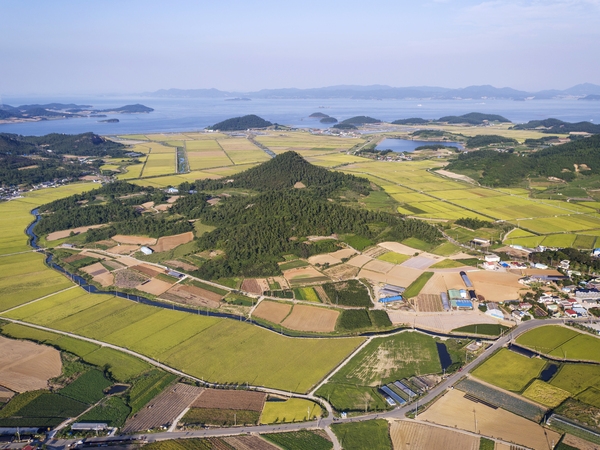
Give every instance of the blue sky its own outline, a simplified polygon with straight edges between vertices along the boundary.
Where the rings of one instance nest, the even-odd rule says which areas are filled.
[[[582,82],[600,83],[600,0],[490,1],[427,0],[423,1],[347,1],[307,0],[293,3],[265,0],[178,1],[102,0],[93,1],[57,0],[3,0],[0,4],[0,95],[91,93],[132,93],[167,88],[214,88],[239,91],[287,87],[309,88],[340,84],[385,84],[395,86],[431,85],[453,87],[483,84],[529,90],[553,88],[563,89]]]

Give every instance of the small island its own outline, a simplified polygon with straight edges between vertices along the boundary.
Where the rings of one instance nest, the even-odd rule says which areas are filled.
[[[274,125],[270,122],[265,120],[258,116],[254,115],[246,115],[246,116],[231,118],[220,122],[212,126],[206,129],[212,130],[227,131],[241,131],[253,128],[264,128]]]
[[[113,118],[110,119],[102,120],[97,121],[100,123],[118,123],[120,122],[119,119]]]

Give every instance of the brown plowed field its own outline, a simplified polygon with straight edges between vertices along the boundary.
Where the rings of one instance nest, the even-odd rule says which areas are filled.
[[[92,280],[100,284],[101,286],[106,287],[110,286],[114,284],[114,276],[111,272],[107,272],[94,276]]]
[[[190,405],[195,408],[218,409],[247,410],[261,412],[266,398],[266,394],[260,392],[239,390],[211,389],[205,389],[200,396]]]
[[[114,235],[111,239],[119,243],[124,244],[150,245],[156,244],[156,239],[143,236],[125,235]]]
[[[15,394],[14,392],[8,389],[1,386],[0,387],[0,404],[5,403],[7,403]]]
[[[395,266],[395,264],[389,262],[378,260],[372,260],[363,266],[364,269],[385,274],[391,271]]]
[[[122,269],[126,266],[124,266],[116,261],[112,260],[107,260],[103,263],[108,266],[112,269],[115,270]]]
[[[291,269],[283,272],[284,277],[287,279],[291,286],[295,286],[312,283],[323,282],[329,281],[329,279],[320,272],[312,267],[302,267],[300,268]]]
[[[117,261],[121,264],[126,265],[124,266],[130,267],[138,264],[140,263],[136,260],[132,258],[127,256],[119,257]]]
[[[166,211],[172,207],[174,205],[170,204],[159,204],[161,205],[157,205],[153,208],[156,209],[158,211]],[[160,242],[160,239],[159,240]]]
[[[415,304],[417,312],[439,312],[443,311],[443,308],[440,295],[424,294],[419,294],[415,301]]]
[[[108,252],[115,254],[130,254],[138,250],[139,250],[140,246],[139,245],[129,244],[121,244],[123,245],[118,245],[107,249],[107,253]]]
[[[193,286],[177,284],[161,295],[161,298],[177,302],[198,306],[203,306],[217,309],[220,305],[221,295]]]
[[[79,227],[66,230],[63,230],[50,233],[46,238],[47,241],[52,241],[69,237],[71,232],[73,232],[76,234],[84,233],[90,229],[100,228],[101,227],[106,226],[106,224],[99,224],[101,225],[96,225]]]
[[[142,409],[131,418],[127,420],[122,432],[127,433],[143,430],[154,429],[164,425],[170,425],[184,410],[190,406],[203,391],[201,388],[180,383],[170,387],[153,399]]]
[[[242,283],[241,288],[243,291],[252,293],[257,294],[262,294],[262,290],[257,280],[255,279],[244,279]]]
[[[141,265],[136,265],[131,267],[131,269],[133,269],[144,274],[149,276],[150,277],[154,277],[159,274],[164,272],[164,271],[154,266],[143,264],[139,264]]]
[[[254,311],[253,315],[258,317],[269,321],[273,323],[279,324],[289,313],[292,306],[291,304],[281,303],[273,301],[263,300]]]
[[[300,331],[326,332],[330,332],[334,331],[339,312],[331,309],[324,308],[305,305],[295,305],[291,313],[281,324],[287,328]]]
[[[264,440],[258,436],[237,436],[233,437],[228,437],[223,439],[226,443],[230,445],[237,450],[280,450],[280,448]]]
[[[158,296],[158,295],[162,294],[168,290],[173,284],[154,278],[144,284],[140,284],[135,288],[141,291]]]
[[[164,261],[166,265],[185,270],[186,271],[193,271],[198,270],[198,267],[185,262],[180,261],[176,260],[175,260]]]
[[[314,265],[318,264],[322,265],[327,263],[328,264],[333,265],[341,263],[341,259],[335,257],[330,254],[320,254],[322,255],[317,255],[309,257],[308,260],[309,263]]]
[[[104,273],[107,273],[109,271],[99,262],[98,262],[87,266],[86,266],[80,269],[82,271],[88,274],[93,276],[100,275]]]
[[[347,264],[342,264],[335,266],[324,270],[324,273],[329,277],[335,281],[339,281],[346,280],[353,278],[357,275],[360,269]]]
[[[482,434],[481,435],[499,438],[503,440],[536,449],[550,449],[552,442],[558,442],[560,435],[533,422],[511,413],[500,408],[494,409],[480,403],[476,403],[465,398],[463,392],[455,389],[449,391],[426,411],[419,415],[419,419]],[[478,425],[475,431],[475,421]]]
[[[73,262],[86,258],[87,256],[81,253],[78,253],[63,259],[63,261],[69,263]]]
[[[335,258],[340,259],[349,258],[358,253],[354,250],[345,248],[328,254]]]
[[[474,436],[459,432],[412,421],[407,421],[401,420],[392,422],[390,429],[390,433],[394,449],[395,450],[428,449],[461,450],[479,450],[479,437]]]
[[[359,268],[363,266],[373,259],[373,258],[370,257],[365,255],[357,255],[349,260],[347,264]]]
[[[566,434],[562,442],[565,444],[569,445],[580,450],[599,450],[600,446],[597,445],[570,434]]]
[[[522,276],[504,272],[473,271],[475,272],[468,272],[468,276],[472,282],[478,295],[482,295],[487,301],[502,301],[519,299],[519,293],[528,289],[517,281]]]
[[[22,392],[47,388],[49,379],[59,376],[62,371],[60,352],[51,347],[40,345],[30,342],[10,339],[0,336],[0,385],[16,392]]]
[[[171,236],[167,236],[159,238],[157,243],[151,248],[156,252],[162,252],[171,250],[182,244],[188,243],[193,240],[194,236],[192,231],[180,234]]]
[[[114,271],[114,285],[121,288],[134,288],[144,281],[148,279],[148,277],[137,272],[133,271],[129,269],[122,269],[124,270]]]

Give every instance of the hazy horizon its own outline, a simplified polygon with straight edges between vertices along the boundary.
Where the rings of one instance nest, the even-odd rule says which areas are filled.
[[[368,4],[350,0],[341,6],[312,0],[286,5],[269,0],[257,4],[235,0],[213,3],[182,1],[166,5],[162,2],[133,0],[126,2],[79,3],[65,0],[46,2],[36,0],[31,2],[11,2],[0,5],[3,22],[0,46],[4,72],[0,82],[0,97],[33,96],[132,94],[163,89],[209,89],[243,92],[282,88],[315,88],[336,85],[436,86],[450,88],[462,88],[472,85],[490,85],[528,91],[568,88],[583,83],[600,84],[600,71],[595,44],[600,36],[600,0],[453,1],[395,2],[377,0]]]

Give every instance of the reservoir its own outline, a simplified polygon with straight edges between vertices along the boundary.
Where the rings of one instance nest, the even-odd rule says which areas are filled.
[[[450,355],[445,344],[440,342],[436,342],[437,349],[440,360],[441,366],[443,370],[447,370],[452,364],[452,360]]]
[[[465,148],[461,143],[449,141],[434,141],[410,140],[389,138],[384,140],[376,146],[375,150],[385,150],[389,149],[395,152],[413,152],[417,147],[428,145],[436,145],[453,146],[463,150]]]

